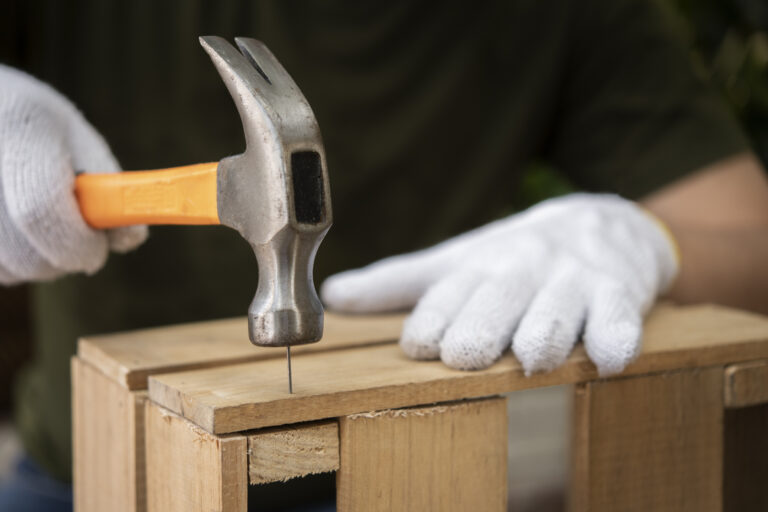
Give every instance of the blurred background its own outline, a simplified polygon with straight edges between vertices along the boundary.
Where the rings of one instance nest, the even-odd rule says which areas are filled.
[[[652,0],[660,4],[683,39],[688,43],[692,58],[701,68],[701,73],[709,78],[745,128],[752,141],[755,150],[765,165],[768,161],[768,3],[763,0]],[[555,169],[540,163],[531,166],[523,181],[519,196],[533,203],[551,196],[551,192],[554,188],[564,194],[574,189]]]
[[[713,83],[746,129],[759,156],[768,165],[768,2],[761,0],[659,0],[684,39],[688,42],[693,58]],[[557,476],[564,483],[568,448],[566,416],[563,411],[567,410],[567,390],[543,390],[538,394],[518,394],[510,403],[510,449],[528,461],[509,473],[513,484],[512,491],[527,498],[531,510],[560,510],[563,499],[555,489],[539,487],[536,482]],[[9,421],[14,377],[33,355],[30,304],[32,293],[27,285],[0,289],[0,480],[19,448]],[[528,169],[513,204],[523,207],[550,196],[554,189],[564,194],[573,188],[554,168],[535,162]],[[15,65],[6,57],[13,54],[20,42],[17,31],[0,30],[0,62]],[[20,13],[0,7],[0,18],[5,18],[7,23]],[[536,428],[543,420],[550,425],[547,429]],[[530,440],[523,444],[514,442],[522,437]],[[515,414],[519,410],[534,411],[525,415]],[[555,422],[546,422],[544,418],[556,418]]]

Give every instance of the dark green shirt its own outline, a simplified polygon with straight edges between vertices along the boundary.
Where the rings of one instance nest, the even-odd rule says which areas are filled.
[[[316,279],[390,254],[417,249],[514,211],[527,202],[519,184],[530,161],[548,161],[574,187],[589,191],[611,191],[636,199],[714,160],[748,149],[746,141],[731,116],[695,72],[683,43],[677,39],[655,4],[645,0],[530,0],[493,2],[219,1],[17,1],[0,6],[1,61],[30,71],[68,95],[104,135],[125,168],[143,169],[214,160],[243,150],[239,118],[224,87],[196,39],[201,34],[253,36],[264,40],[299,84],[314,109],[324,137],[331,183],[335,222],[317,256]],[[74,276],[36,287],[34,295],[36,359],[20,380],[16,416],[27,450],[50,471],[66,480],[71,472],[68,356],[73,355],[78,335],[244,314],[255,290],[257,269],[250,248],[234,231],[221,227],[156,227],[144,247],[128,255],[114,256],[96,276]]]

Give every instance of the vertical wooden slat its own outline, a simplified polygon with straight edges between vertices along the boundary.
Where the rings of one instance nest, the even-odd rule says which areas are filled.
[[[146,498],[144,480],[143,410],[147,392],[132,392],[116,383],[88,364],[75,357],[71,361],[73,418],[74,498],[75,509],[79,512],[101,512],[106,510],[118,512],[144,512],[146,508]]]
[[[340,468],[337,474],[337,508],[339,512],[362,511],[407,511],[422,510],[459,511],[506,511],[506,474],[507,420],[505,398],[493,398],[417,408],[394,410],[340,417]]]
[[[245,512],[247,508],[247,438],[239,435],[219,436],[208,433],[184,419],[148,401],[145,412],[147,504],[149,512]]]
[[[697,512],[718,511],[722,508],[723,406],[722,368],[717,367],[591,382],[578,387],[575,397],[575,439],[572,482],[581,484],[571,490],[571,511],[614,511]]]
[[[568,496],[570,511],[588,511],[589,467],[590,430],[589,428],[590,392],[588,383],[581,383],[573,387],[571,442],[571,461],[569,491]]]

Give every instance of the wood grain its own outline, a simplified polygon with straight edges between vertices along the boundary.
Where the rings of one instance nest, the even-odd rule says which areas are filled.
[[[583,431],[575,435],[580,444],[575,446],[572,482],[580,484],[571,489],[571,511],[614,511],[695,512],[720,511],[722,504],[723,413],[722,368],[713,367],[627,378],[612,379],[587,383],[577,390],[574,425]]]
[[[392,410],[349,416],[340,418],[341,463],[337,478],[337,508],[339,512],[364,511],[501,511],[506,510],[507,438],[507,419],[505,399],[496,397],[459,403],[409,409]]]
[[[487,370],[469,372],[452,370],[439,361],[410,361],[395,344],[385,344],[376,346],[302,355],[293,359],[294,393],[288,394],[285,360],[268,360],[221,367],[154,376],[149,379],[149,395],[152,400],[184,416],[210,432],[223,433],[336,417],[364,411],[397,408],[497,394],[529,388],[590,381],[598,378],[594,366],[579,345],[564,365],[553,372],[526,377],[517,361],[509,352]],[[765,317],[712,306],[660,308],[647,321],[642,354],[622,375],[634,375],[728,363],[758,358],[768,358],[768,321]]]
[[[245,436],[215,436],[203,431],[186,420],[148,401],[145,410],[146,442],[147,501],[149,512],[245,512],[247,508],[247,441]]]
[[[589,510],[590,456],[590,425],[591,397],[589,383],[580,383],[573,386],[573,395],[571,411],[571,421],[570,464],[568,494],[568,512],[583,512]]]
[[[285,348],[254,347],[248,339],[247,318],[237,318],[186,324],[81,338],[78,344],[78,355],[123,386],[133,390],[146,389],[148,376],[159,373],[219,366],[238,362],[271,359],[284,359]],[[296,355],[393,341],[399,338],[403,315],[338,315],[326,312],[323,339],[317,343],[292,347],[292,353]]]
[[[287,480],[308,475],[336,471],[339,467],[339,428],[336,420],[262,430],[248,436],[248,463],[249,483],[258,484]]]
[[[725,410],[725,420],[724,497],[724,511],[729,512],[765,512],[768,508],[768,446],[768,404]]]
[[[144,432],[143,415],[146,392],[130,392],[110,379],[88,364],[73,356],[71,360],[73,420],[73,450],[74,506],[79,512],[102,511],[108,510],[118,512],[142,512],[146,510],[146,500],[144,470]]]
[[[725,381],[725,407],[745,407],[768,402],[768,360],[761,360],[729,365],[724,371]]]
[[[232,364],[240,362],[284,358],[284,349],[255,347],[248,342],[246,318],[239,318],[187,324],[98,336],[89,336],[79,340],[78,355],[108,376],[130,389],[146,389],[148,375]],[[735,343],[754,340],[758,336],[765,336],[766,317],[717,306],[704,305],[680,307],[669,304],[661,304],[649,315],[646,342],[654,342],[653,331],[668,331],[672,323],[677,346],[682,349],[693,344],[719,343],[726,338]],[[344,315],[326,313],[324,338],[318,343],[294,347],[294,354],[319,352],[395,341],[399,336],[405,315]],[[754,359],[751,354],[746,354],[742,360]]]

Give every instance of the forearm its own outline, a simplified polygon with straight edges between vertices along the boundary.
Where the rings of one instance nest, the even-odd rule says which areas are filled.
[[[739,229],[708,229],[682,228],[669,225],[679,247],[681,259],[680,272],[667,295],[671,299],[682,303],[711,302],[768,313],[768,229],[753,228]]]
[[[683,302],[711,302],[768,313],[768,184],[761,163],[750,153],[718,162],[675,184],[668,186],[642,201],[643,206],[660,219],[668,226],[680,250],[680,271],[668,294],[671,299]]]

